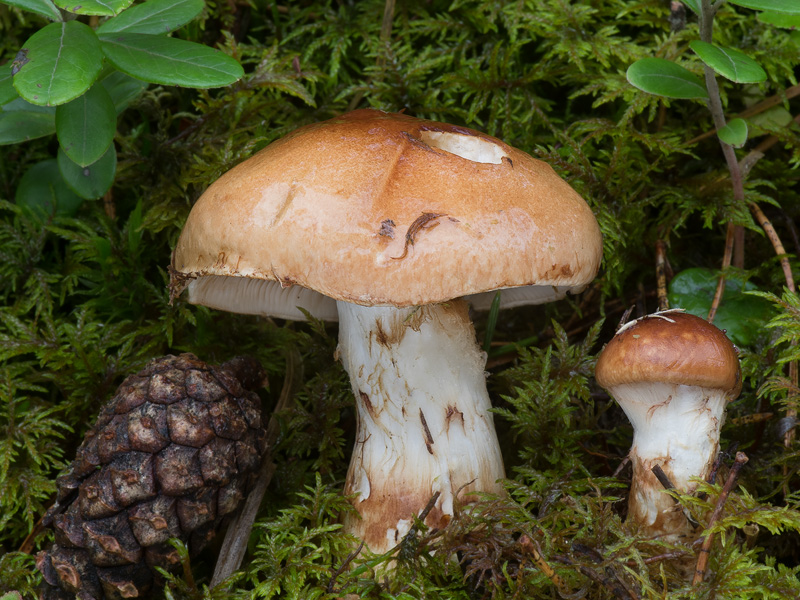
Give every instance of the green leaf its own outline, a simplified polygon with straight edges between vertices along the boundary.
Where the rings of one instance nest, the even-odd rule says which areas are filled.
[[[766,324],[773,315],[773,309],[770,303],[763,299],[744,293],[753,290],[757,290],[756,286],[734,272],[729,272],[726,276],[725,289],[713,323],[721,329],[725,330],[728,336],[735,344],[743,346],[751,345],[764,333]],[[718,270],[700,268],[691,268],[678,273],[671,281],[669,287],[669,300],[671,308],[684,308],[687,312],[706,319],[715,293],[719,274]]]
[[[61,13],[51,0],[3,0],[3,3],[12,6],[35,13],[48,19],[54,21],[62,21]]]
[[[16,99],[2,106],[0,113],[0,145],[14,144],[23,142],[40,137],[51,135],[55,132],[55,108],[32,105],[21,98]]]
[[[147,86],[147,83],[115,70],[112,74],[102,80],[102,84],[113,101],[117,115],[124,111],[131,102],[138,97]]]
[[[5,111],[0,114],[0,145],[17,144],[48,135],[52,135],[55,131],[55,115],[31,111]]]
[[[68,188],[60,172],[56,159],[49,159],[35,164],[24,174],[20,181],[15,194],[16,203],[30,212],[41,217],[60,216],[73,216],[77,211],[83,200]]]
[[[55,4],[64,10],[71,13],[79,15],[93,15],[113,17],[132,4],[133,0],[56,0]]]
[[[113,143],[101,158],[91,165],[82,166],[72,161],[61,148],[58,154],[58,164],[62,177],[71,190],[81,197],[87,199],[97,199],[108,191],[113,183],[116,170],[116,151]]]
[[[12,76],[10,70],[5,70],[4,74],[0,74],[0,106],[1,106],[13,100],[18,97],[18,93],[13,86]]]
[[[732,120],[724,127],[717,132],[720,139],[724,142],[730,145],[738,148],[743,146],[746,143],[748,134],[748,127],[746,122],[742,118],[737,118]]]
[[[112,143],[116,129],[116,112],[114,104],[106,89],[101,85],[95,84],[86,93],[66,104],[56,107],[56,131],[60,146],[69,158],[79,165],[86,166],[96,162],[106,151]]]
[[[766,72],[752,59],[740,51],[732,48],[719,46],[694,39],[690,44],[691,49],[700,57],[702,61],[716,72],[729,80],[739,83],[757,83],[766,80]]]
[[[19,66],[13,81],[15,87],[22,97],[33,104],[46,105],[56,105],[65,103],[75,98],[87,90],[98,76],[102,68],[102,53],[96,35],[90,27],[78,21],[70,21],[65,23],[53,23],[46,26],[29,38],[23,47],[27,52],[24,63]]]
[[[636,61],[629,67],[626,74],[629,82],[636,87],[646,92],[670,98],[684,99],[707,98],[707,92],[702,79],[684,68],[670,61],[659,58],[647,58]]]
[[[699,0],[683,0],[683,3],[689,7],[695,14],[700,14],[700,11]]]
[[[103,23],[97,28],[97,33],[107,33],[124,31],[130,33],[165,34],[175,30],[194,19],[204,8],[204,0],[151,0],[143,4],[136,5],[118,16]]]
[[[729,0],[731,4],[753,9],[758,10],[782,13],[791,14],[800,14],[800,3],[796,0]]]
[[[225,86],[237,81],[243,74],[243,69],[237,61],[221,52],[203,45],[167,37],[135,33],[100,34],[101,45],[106,56],[115,67],[127,74],[152,83],[201,88]]]
[[[758,13],[757,18],[758,21],[778,27],[790,29],[800,28],[800,15],[796,15],[774,12],[765,12],[761,13]]]

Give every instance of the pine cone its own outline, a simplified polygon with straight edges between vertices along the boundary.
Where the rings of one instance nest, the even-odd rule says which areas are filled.
[[[167,541],[175,536],[188,544],[191,553],[198,553],[213,537],[222,520],[237,510],[257,470],[266,446],[266,432],[262,423],[259,397],[252,391],[265,381],[263,368],[254,359],[238,358],[219,366],[209,366],[190,354],[156,359],[141,372],[126,378],[111,401],[102,410],[94,427],[87,433],[68,472],[57,478],[58,499],[43,521],[55,529],[55,545],[37,555],[37,566],[46,582],[41,595],[45,599],[77,598],[89,600],[136,598],[146,595],[157,581],[156,567],[173,570],[180,565],[177,552]]]

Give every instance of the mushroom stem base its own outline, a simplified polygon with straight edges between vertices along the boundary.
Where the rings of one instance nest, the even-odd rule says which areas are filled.
[[[343,522],[346,531],[362,539],[373,552],[384,553],[400,541],[437,491],[439,496],[424,522],[431,528],[442,528],[448,523],[458,503],[472,500],[467,494],[476,490],[500,493],[504,470],[485,383],[485,355],[478,347],[464,301],[402,309],[359,306],[338,301],[340,324],[339,355],[351,379],[357,406],[358,424],[356,441],[344,491],[355,496],[354,504],[360,516],[348,515]]]

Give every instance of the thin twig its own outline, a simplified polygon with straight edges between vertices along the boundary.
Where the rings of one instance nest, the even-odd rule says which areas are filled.
[[[298,380],[296,368],[300,359],[296,349],[287,354],[286,371],[281,394],[268,424],[266,436],[267,450],[264,454],[256,483],[248,495],[244,505],[240,512],[228,526],[210,584],[212,588],[229,578],[240,566],[246,552],[250,533],[263,497],[275,471],[275,467],[270,453],[278,438],[279,426],[276,415],[288,408],[292,400],[294,384]]]
[[[356,550],[349,554],[332,576],[327,587],[327,593],[337,593],[335,589],[336,580],[346,569],[349,564],[355,559],[365,546],[365,542],[362,540]]]
[[[541,554],[541,549],[538,544],[526,534],[522,534],[518,542],[522,549],[532,557],[533,561],[540,570],[547,576],[562,595],[570,593],[564,581],[544,559]]]
[[[664,241],[659,239],[655,243],[656,257],[656,273],[657,287],[658,309],[660,311],[669,310],[669,302],[667,294],[666,257],[665,245]]]
[[[731,263],[732,254],[734,243],[735,225],[730,221],[727,226],[725,245],[722,263],[715,293],[707,318],[708,323],[713,323],[714,318],[721,302],[725,287],[725,273]]]
[[[735,461],[732,467],[728,477],[721,491],[714,509],[711,515],[706,529],[710,529],[714,525],[721,515],[724,505],[729,495],[732,490],[739,472],[749,459],[743,452],[737,452]],[[714,535],[710,532],[703,541],[700,549],[692,584],[693,587],[702,582],[704,578]]]

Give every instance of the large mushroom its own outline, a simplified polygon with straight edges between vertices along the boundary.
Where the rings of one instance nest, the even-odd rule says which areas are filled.
[[[643,534],[669,541],[691,541],[695,528],[665,489],[667,482],[679,492],[690,493],[698,487],[694,478],[705,480],[710,474],[719,449],[720,432],[727,403],[737,397],[742,386],[737,351],[724,332],[703,319],[679,310],[670,310],[649,315],[624,325],[601,352],[596,367],[596,379],[618,402],[633,426],[633,444],[629,454],[633,470],[627,517],[637,523]]]
[[[504,470],[485,383],[485,355],[477,345],[467,306],[488,309],[498,289],[503,307],[547,302],[583,288],[596,275],[601,257],[601,235],[591,210],[578,194],[546,164],[487,135],[461,127],[372,110],[360,110],[294,131],[220,177],[194,205],[172,257],[171,297],[188,290],[188,301],[229,311],[303,320],[302,308],[317,318],[340,321],[338,354],[351,378],[358,414],[357,437],[344,491],[354,495],[359,518],[347,518],[344,526],[376,552],[387,551],[399,541],[432,498],[439,492],[425,522],[434,529],[445,526],[457,502],[472,490],[499,492]]]

